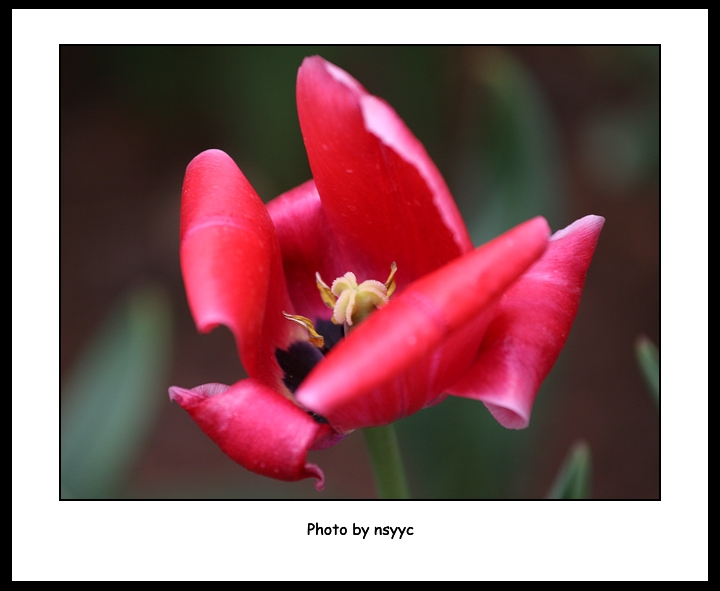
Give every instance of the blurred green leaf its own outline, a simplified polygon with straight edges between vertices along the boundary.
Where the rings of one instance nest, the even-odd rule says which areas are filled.
[[[645,336],[640,336],[637,340],[635,346],[635,350],[638,363],[655,402],[659,405],[659,353],[658,349],[650,339]]]
[[[421,411],[396,423],[411,490],[415,498],[495,499],[512,498],[523,485],[532,465],[529,452],[534,435],[532,428],[520,431],[503,428],[482,405],[473,400],[450,396],[439,405]]]
[[[113,496],[119,493],[135,458],[152,426],[161,402],[165,396],[164,381],[169,360],[171,325],[169,304],[164,293],[153,287],[134,291],[116,308],[90,342],[66,382],[64,389],[64,403],[61,414],[61,494],[63,498],[93,498]]]
[[[585,499],[589,496],[591,473],[591,456],[589,447],[585,441],[579,441],[574,444],[569,452],[557,477],[547,496],[548,499]]]
[[[542,90],[526,67],[507,50],[500,48],[484,48],[478,54],[475,69],[477,103],[473,112],[469,113],[470,121],[474,121],[474,131],[466,133],[468,145],[462,158],[459,175],[459,198],[469,206],[464,208],[469,229],[474,242],[480,244],[535,215],[544,215],[554,228],[562,218],[562,176],[557,137],[557,127]]]

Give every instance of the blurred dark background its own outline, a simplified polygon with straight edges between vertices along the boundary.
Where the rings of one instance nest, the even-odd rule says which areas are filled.
[[[60,46],[61,199],[61,428],[62,494],[66,497],[174,498],[374,498],[374,490],[362,435],[355,432],[334,448],[309,455],[326,472],[326,490],[318,495],[311,480],[287,484],[256,476],[230,461],[167,396],[167,385],[194,386],[212,381],[232,383],[245,376],[228,330],[198,335],[188,310],[178,260],[179,207],[184,168],[195,155],[208,148],[221,148],[233,157],[265,202],[310,178],[295,108],[295,77],[303,57],[318,53],[356,77],[371,92],[387,100],[424,144],[449,184],[477,245],[534,215],[545,215],[555,231],[590,212],[607,218],[588,277],[580,310],[567,345],[537,398],[530,427],[522,432],[503,430],[480,403],[453,398],[398,423],[398,435],[415,498],[544,498],[573,442],[586,440],[592,456],[591,498],[659,498],[659,412],[634,359],[635,340],[644,334],[659,346],[659,46],[612,46],[472,47],[462,46],[238,46]]]

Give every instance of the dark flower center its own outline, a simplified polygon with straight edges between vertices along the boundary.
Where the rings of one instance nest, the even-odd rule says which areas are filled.
[[[324,347],[320,350],[314,345],[306,341],[295,342],[287,350],[276,349],[275,356],[283,372],[283,383],[293,394],[311,371],[323,358],[344,336],[343,326],[334,324],[328,320],[318,320],[314,324],[318,331],[324,338]],[[315,413],[308,412],[318,423],[328,423],[325,418]]]

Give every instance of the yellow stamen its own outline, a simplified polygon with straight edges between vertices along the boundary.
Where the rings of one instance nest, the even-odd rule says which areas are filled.
[[[325,304],[330,308],[334,308],[336,303],[336,299],[330,288],[322,279],[319,273],[320,272],[316,272],[316,284],[320,293],[322,299]]]
[[[292,315],[283,311],[284,317],[289,320],[298,324],[307,330],[310,342],[318,348],[322,348],[324,345],[324,340],[323,336],[317,333],[311,320],[305,317],[298,315]]]
[[[316,282],[322,301],[334,311],[331,319],[334,324],[344,325],[346,334],[352,326],[357,324],[363,320],[373,311],[387,305],[389,298],[394,292],[396,288],[395,276],[397,271],[397,266],[394,261],[391,265],[391,270],[385,284],[375,280],[366,280],[359,284],[354,273],[349,272],[338,278],[329,287],[322,279],[319,272],[315,272]],[[303,316],[290,314],[283,312],[285,318],[301,326],[307,330],[310,342],[320,349],[324,347],[324,338],[316,330],[311,320]]]
[[[394,278],[397,271],[397,266],[395,262],[392,262],[390,275],[385,283],[385,287],[387,291],[387,296],[389,299],[394,292],[396,288],[396,283]]]

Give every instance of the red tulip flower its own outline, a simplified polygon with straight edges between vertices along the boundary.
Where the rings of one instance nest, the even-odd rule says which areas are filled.
[[[386,425],[442,401],[448,394],[481,400],[503,426],[516,429],[527,427],[535,395],[563,347],[577,311],[584,281],[604,220],[590,215],[551,236],[547,222],[541,216],[527,221],[476,250],[446,184],[424,148],[387,103],[369,93],[346,72],[317,56],[305,59],[297,76],[297,108],[313,179],[265,205],[231,158],[217,149],[201,153],[188,165],[182,192],[181,227],[181,265],[190,307],[198,329],[206,333],[222,323],[233,332],[248,377],[231,386],[210,384],[191,389],[170,387],[170,394],[231,459],[257,473],[289,482],[313,476],[322,490],[323,472],[307,460],[307,450],[329,447],[354,429]]]

